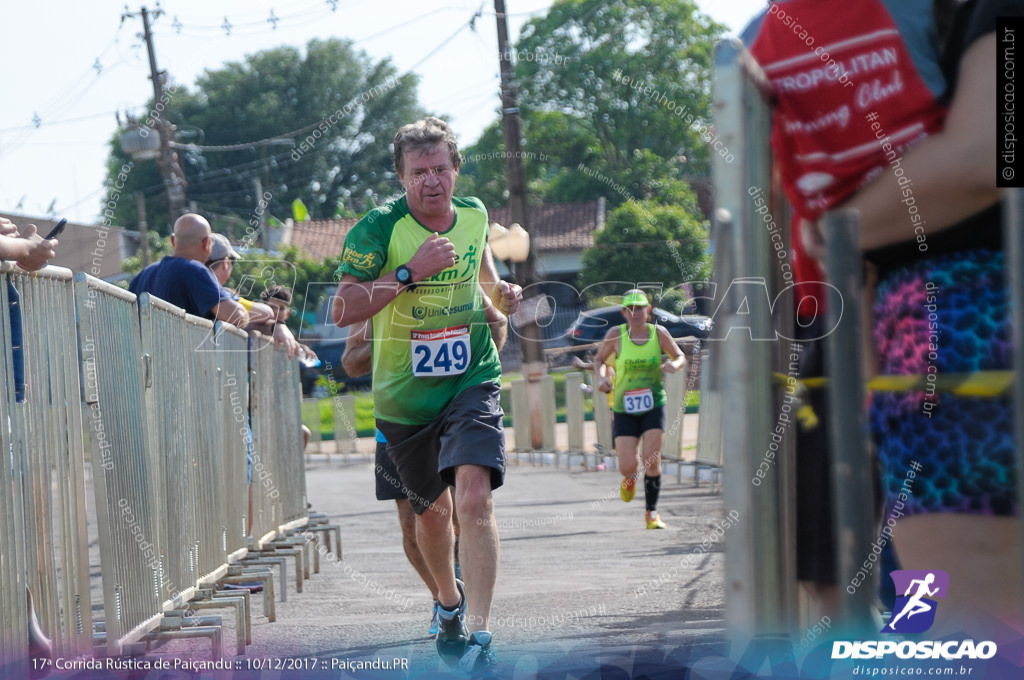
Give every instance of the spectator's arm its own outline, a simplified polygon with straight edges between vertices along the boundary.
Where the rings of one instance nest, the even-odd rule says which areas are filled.
[[[17,236],[17,229],[10,221],[5,219],[0,225],[0,259],[7,260],[13,260],[23,269],[29,271],[35,271],[46,266],[49,260],[55,256],[54,248],[59,242],[55,239],[46,240],[37,234],[35,225],[30,224],[23,235]]]
[[[344,370],[351,377],[355,378],[369,374],[372,369],[372,344],[369,334],[372,321],[368,319],[352,325],[347,336],[346,346],[341,359]]]
[[[317,360],[319,359],[315,351],[307,345],[299,342],[299,346],[300,354],[307,360]]]
[[[216,319],[229,323],[239,328],[243,328],[248,322],[248,315],[243,306],[237,301],[230,299],[221,299],[219,303],[212,308],[211,312]]]
[[[914,146],[901,160],[905,175],[913,181],[910,189],[923,218],[925,235],[940,231],[996,203],[1000,199],[996,184],[997,130],[993,122],[996,118],[997,94],[996,82],[997,42],[995,34],[989,34],[975,41],[966,51],[961,62],[957,88],[943,130]],[[891,172],[887,170],[839,207],[859,210],[861,218],[861,249],[869,250],[905,241],[914,237],[905,197]]]
[[[252,302],[249,311],[249,324],[270,322],[276,319],[275,311],[267,304],[259,302]]]
[[[300,351],[300,347],[289,328],[284,323],[278,323],[274,329],[274,335],[275,344],[284,348],[289,359],[293,357]]]

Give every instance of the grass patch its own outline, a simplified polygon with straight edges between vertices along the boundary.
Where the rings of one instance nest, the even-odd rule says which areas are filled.
[[[332,397],[326,397],[317,401],[305,399],[302,405],[302,421],[312,428],[319,420],[323,441],[334,440],[334,401]],[[357,391],[350,393],[355,395],[356,428],[358,437],[374,436],[375,431],[372,391]],[[555,383],[556,421],[560,423],[566,422],[566,396],[565,389],[566,371],[551,373]],[[502,377],[501,405],[505,413],[504,424],[507,428],[512,426],[511,411],[511,382],[522,378],[521,373],[506,373]],[[686,413],[696,413],[699,407],[700,395],[698,390],[693,390],[686,394]],[[584,398],[584,420],[593,420],[593,407],[592,394]],[[590,381],[590,375],[586,374],[585,380]],[[602,399],[607,397],[600,395]]]

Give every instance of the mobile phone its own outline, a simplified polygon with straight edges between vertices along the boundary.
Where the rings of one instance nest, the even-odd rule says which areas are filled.
[[[45,240],[49,240],[55,238],[63,232],[66,226],[67,222],[67,218],[62,218],[50,232],[45,236]]]

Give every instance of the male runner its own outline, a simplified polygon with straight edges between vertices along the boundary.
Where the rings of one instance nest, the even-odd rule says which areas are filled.
[[[488,322],[514,312],[522,299],[521,288],[498,279],[487,242],[488,228],[486,209],[477,199],[453,198],[461,157],[453,134],[445,122],[432,117],[401,127],[394,139],[395,166],[406,196],[371,212],[352,228],[346,240],[332,320],[341,327],[373,317],[373,359],[375,416],[417,515],[417,541],[439,590],[440,622],[436,643],[441,659],[472,673],[487,673],[496,665],[488,625],[499,556],[499,540],[493,516],[492,490],[503,483],[505,464],[503,416],[499,401],[500,364]],[[454,579],[452,503],[461,518],[461,562],[466,584]],[[454,486],[454,501],[447,487]]]

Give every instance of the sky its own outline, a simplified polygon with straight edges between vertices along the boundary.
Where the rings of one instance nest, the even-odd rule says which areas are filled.
[[[91,0],[87,4],[65,0],[38,0],[34,2],[6,2],[0,10],[0,43],[6,47],[0,78],[0,212],[45,217],[50,214],[86,224],[98,221],[110,139],[118,128],[115,113],[129,112],[144,118],[152,91],[138,5],[128,5],[136,16],[123,19],[125,0]],[[403,74],[411,69],[420,76],[419,100],[426,109],[447,114],[462,147],[472,144],[497,115],[499,85],[495,15],[490,0],[442,0],[430,3],[413,0],[206,0],[164,0],[160,5],[164,14],[151,21],[158,68],[169,71],[172,81],[193,88],[196,76],[253,52],[285,44],[303,47],[311,38],[347,37],[376,60],[389,57]],[[766,0],[697,0],[701,10],[737,34]],[[551,0],[506,0],[513,44],[526,20],[545,14]],[[475,13],[483,9],[473,31],[469,24]]]

